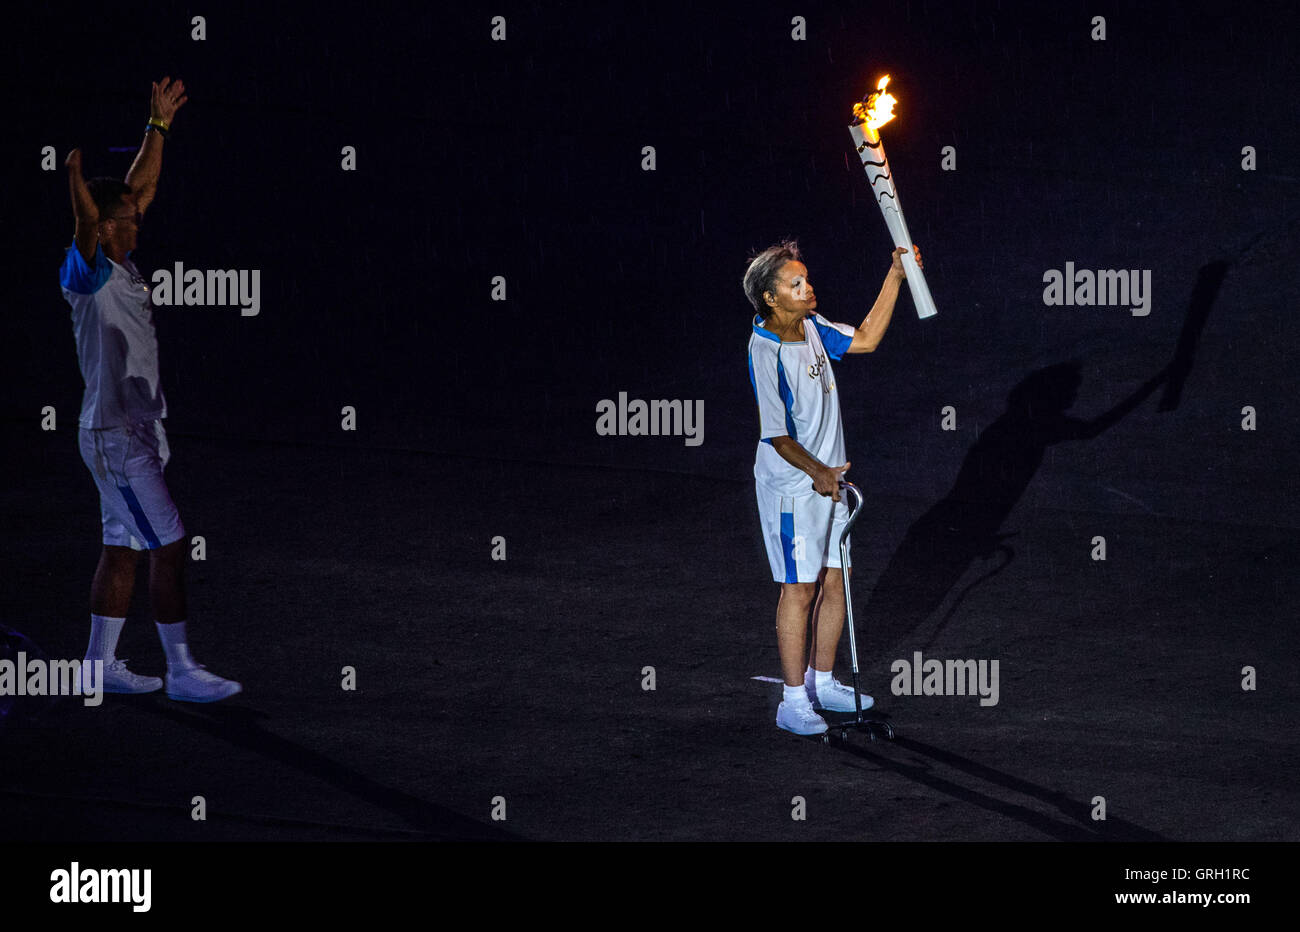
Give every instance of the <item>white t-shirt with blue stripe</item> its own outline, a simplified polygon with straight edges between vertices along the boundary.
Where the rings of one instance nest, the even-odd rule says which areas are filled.
[[[158,349],[148,285],[128,256],[124,265],[110,260],[97,243],[94,264],[88,264],[75,245],[68,247],[60,272],[60,286],[71,311],[79,361],[85,387],[79,425],[94,430],[166,418],[166,405],[159,378]]]
[[[770,441],[777,436],[790,436],[826,466],[841,466],[846,460],[840,406],[830,359],[840,360],[852,342],[854,326],[829,321],[815,313],[801,321],[805,339],[799,342],[782,342],[776,333],[764,328],[762,317],[755,314],[749,346],[749,368],[759,412],[760,439],[757,445],[754,473],[757,482],[780,495],[801,495],[812,491],[811,477],[782,458]]]

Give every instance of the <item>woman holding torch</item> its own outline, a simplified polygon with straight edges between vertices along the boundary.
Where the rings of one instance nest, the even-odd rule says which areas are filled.
[[[777,726],[801,735],[820,734],[829,726],[816,710],[855,711],[854,692],[833,678],[833,667],[845,617],[843,578],[837,543],[849,510],[840,498],[839,481],[851,465],[846,458],[839,401],[830,361],[848,354],[874,352],[890,322],[905,273],[902,246],[894,251],[892,264],[871,310],[859,326],[830,322],[816,312],[817,300],[795,241],[784,241],[753,256],[741,284],[755,310],[749,347],[749,368],[759,412],[760,428],[754,471],[761,526],[774,580],[782,585],[776,624],[785,695],[777,711]],[[860,707],[869,709],[874,699],[863,694]],[[811,636],[804,651],[811,611]],[[918,267],[921,263],[919,247],[914,247]]]

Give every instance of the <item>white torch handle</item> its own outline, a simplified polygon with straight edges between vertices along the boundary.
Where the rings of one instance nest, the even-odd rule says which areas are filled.
[[[871,190],[879,205],[887,227],[896,247],[904,247],[908,251],[902,258],[908,284],[919,318],[924,319],[935,315],[937,310],[922,271],[916,262],[910,235],[908,231],[883,145],[877,134],[873,142],[868,139],[860,125],[851,125],[849,129],[869,180]]]
[[[915,256],[910,250],[910,244],[898,244],[909,247],[909,252],[902,257],[907,281],[919,318],[923,319],[933,316],[937,313],[937,309],[928,287],[923,271],[916,263]]]

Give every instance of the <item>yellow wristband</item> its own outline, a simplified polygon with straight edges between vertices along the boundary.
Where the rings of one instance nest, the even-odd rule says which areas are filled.
[[[169,124],[161,119],[159,118],[151,117],[148,121],[148,125],[156,126],[160,128],[165,132],[169,130]]]

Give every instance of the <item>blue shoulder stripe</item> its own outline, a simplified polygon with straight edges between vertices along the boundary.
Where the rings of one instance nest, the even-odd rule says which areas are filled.
[[[93,268],[89,266],[75,244],[66,249],[64,261],[60,269],[60,286],[78,294],[93,294],[103,287],[112,275],[112,268],[103,252],[101,244],[96,244],[95,264]]]
[[[840,360],[852,343],[852,338],[834,327],[823,323],[814,316],[811,320],[817,330],[819,337],[829,356],[834,360]]]

